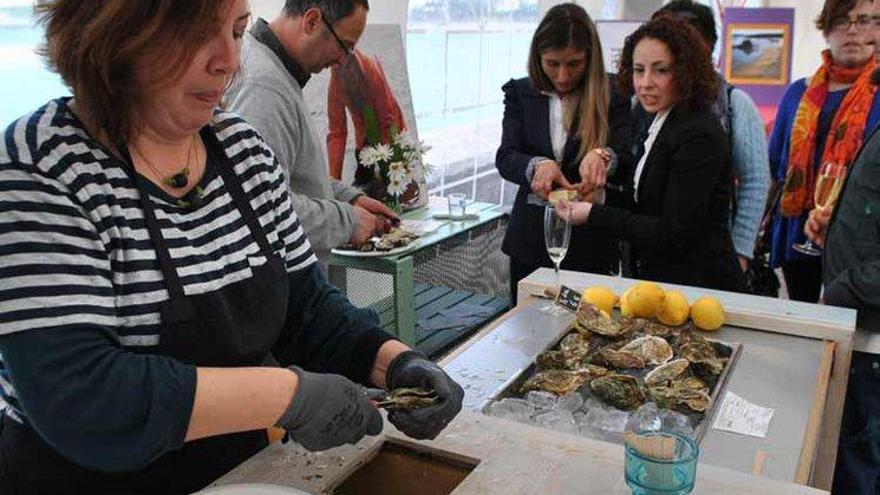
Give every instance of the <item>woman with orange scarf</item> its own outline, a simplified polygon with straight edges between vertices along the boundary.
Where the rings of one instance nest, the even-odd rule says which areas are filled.
[[[821,284],[821,258],[800,254],[791,247],[805,241],[803,226],[813,205],[813,196],[818,168],[821,164],[830,162],[847,167],[853,162],[864,141],[880,121],[880,99],[877,95],[877,87],[871,84],[871,75],[875,68],[871,12],[871,0],[827,0],[815,24],[823,33],[829,47],[822,52],[823,64],[811,78],[798,80],[788,87],[780,105],[769,145],[769,154],[772,177],[783,190],[778,209],[774,215],[772,227],[771,263],[774,268],[781,266],[790,298],[799,301],[818,302]]]

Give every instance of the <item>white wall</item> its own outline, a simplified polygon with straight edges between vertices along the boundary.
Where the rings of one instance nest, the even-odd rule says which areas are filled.
[[[792,80],[812,75],[820,64],[820,52],[827,46],[822,34],[815,26],[814,21],[821,11],[825,0],[767,0],[767,7],[795,7],[795,16],[792,71]]]

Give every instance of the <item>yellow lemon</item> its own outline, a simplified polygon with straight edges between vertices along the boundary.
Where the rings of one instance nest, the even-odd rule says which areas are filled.
[[[707,296],[696,299],[691,307],[690,312],[690,316],[695,326],[701,330],[710,331],[719,329],[725,323],[725,317],[723,307],[717,299]]]
[[[687,299],[685,295],[678,291],[666,291],[664,301],[656,316],[659,321],[667,325],[676,326],[683,324],[688,318],[690,307]]]
[[[613,312],[613,309],[618,300],[618,298],[614,292],[605,286],[593,286],[584,290],[581,297],[583,301],[589,302],[604,312],[609,314]]]
[[[631,307],[629,303],[629,296],[635,286],[632,286],[626,290],[620,298],[619,303],[620,308],[622,316],[629,317],[634,317]]]
[[[653,282],[647,282],[643,281],[636,284],[628,290],[627,301],[628,307],[634,316],[644,318],[650,318],[654,317],[663,304],[665,297],[665,293],[661,286]]]

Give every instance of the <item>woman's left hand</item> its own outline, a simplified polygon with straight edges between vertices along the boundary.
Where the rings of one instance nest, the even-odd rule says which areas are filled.
[[[579,173],[581,178],[581,182],[575,185],[580,194],[581,198],[584,198],[594,191],[603,188],[606,183],[607,161],[601,156],[597,150],[592,150],[585,155],[579,166]]]
[[[556,213],[559,217],[567,220],[574,225],[584,225],[588,220],[593,204],[589,202],[575,202],[561,201],[556,208]]]
[[[397,410],[389,412],[388,417],[389,421],[405,434],[416,439],[434,439],[461,410],[464,393],[462,388],[438,366],[416,351],[405,351],[397,356],[389,365],[386,380],[387,389],[392,390],[407,387],[420,387],[435,390],[439,400],[436,404],[412,411],[403,411]]]

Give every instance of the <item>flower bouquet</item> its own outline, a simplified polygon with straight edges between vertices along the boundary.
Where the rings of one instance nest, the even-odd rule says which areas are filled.
[[[367,192],[371,196],[382,201],[398,214],[407,207],[418,202],[420,193],[420,185],[429,171],[423,161],[423,156],[430,148],[415,139],[407,132],[399,132],[392,130],[390,143],[380,143],[366,146],[359,151],[358,158],[360,165],[372,169],[373,182]]]

